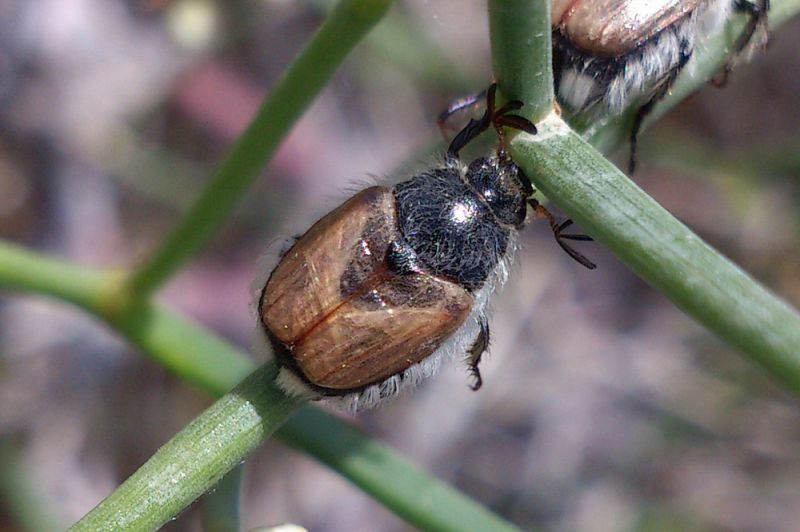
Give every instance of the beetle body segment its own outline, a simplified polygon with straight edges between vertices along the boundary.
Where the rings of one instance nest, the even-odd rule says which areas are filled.
[[[645,102],[665,91],[690,59],[699,33],[712,33],[725,19],[731,8],[732,0],[579,0],[553,11],[554,68],[556,76],[556,87],[561,103],[574,113],[603,113],[616,116],[633,101]]]
[[[630,134],[629,172],[634,173],[638,132],[656,103],[666,95],[704,38],[716,32],[734,10],[745,13],[749,20],[732,46],[723,71],[723,81],[742,57],[749,56],[751,51],[767,44],[769,0],[553,0],[552,16],[554,81],[558,100],[569,113],[589,120],[620,115],[629,106],[636,107]]]
[[[592,1],[573,2],[573,6],[564,6],[554,11],[553,25],[578,49],[590,51],[593,55],[607,57],[617,57],[632,51],[662,31],[680,21],[707,2],[707,0],[596,0]]]
[[[288,252],[273,274],[264,292],[262,310],[264,324],[275,337],[288,348],[289,359],[283,362],[298,369],[316,391],[332,395],[356,392],[402,371],[432,354],[441,342],[461,326],[472,309],[473,296],[463,288],[449,281],[421,272],[395,272],[386,264],[390,246],[399,238],[392,191],[384,187],[371,187],[359,193],[316,223]],[[297,305],[297,294],[304,294],[303,305]]]
[[[559,102],[574,114],[599,113],[615,116],[633,102],[645,104],[662,97],[688,62],[696,48],[704,38],[716,32],[735,10],[745,13],[750,20],[733,46],[724,71],[728,73],[743,55],[747,56],[753,49],[764,46],[768,39],[768,22],[769,0],[553,0],[552,13],[554,72]]]
[[[372,187],[364,189],[314,224],[284,255],[260,293],[259,319],[282,367],[278,383],[289,393],[342,398],[351,410],[365,409],[432,374],[444,356],[466,355],[484,322],[488,295],[505,280],[510,257],[516,246],[516,230],[524,220],[529,186],[522,182],[515,164],[496,157],[476,160],[467,168],[454,158],[393,187]]]

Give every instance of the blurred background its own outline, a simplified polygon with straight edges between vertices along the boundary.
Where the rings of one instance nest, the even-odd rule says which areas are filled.
[[[796,530],[800,517],[800,417],[797,400],[680,312],[595,243],[580,246],[600,267],[587,272],[557,248],[545,223],[528,227],[508,290],[495,298],[492,351],[482,366],[485,384],[479,393],[469,391],[466,368],[454,364],[415,392],[353,422],[517,525],[558,530]],[[130,266],[145,258],[191,202],[279,75],[321,22],[329,6],[323,0],[5,0],[0,3],[0,237],[81,264],[100,267]],[[284,143],[244,203],[203,254],[170,283],[159,298],[240,346],[248,347],[255,320],[247,309],[257,260],[287,227],[305,227],[363,183],[395,178],[434,159],[443,147],[434,119],[451,99],[484,88],[491,78],[485,2],[476,0],[403,0],[353,54]],[[52,300],[2,292],[0,300],[0,530],[20,530],[48,522],[61,529],[81,517],[208,404],[210,398],[170,376],[83,312]],[[800,305],[800,110],[796,95],[800,93],[800,19],[777,30],[769,51],[736,71],[725,89],[706,87],[642,135],[638,183],[703,237],[793,304]],[[314,531],[407,530],[407,525],[329,470],[273,441],[248,460],[242,508],[247,527],[293,521]],[[199,530],[197,504],[165,529]]]

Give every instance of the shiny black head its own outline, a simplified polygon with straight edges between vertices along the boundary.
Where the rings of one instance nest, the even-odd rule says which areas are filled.
[[[528,207],[527,199],[534,193],[530,182],[515,163],[502,153],[496,157],[475,159],[468,167],[464,178],[469,186],[474,189],[489,207],[494,215],[501,224],[514,226],[519,229],[524,223]]]

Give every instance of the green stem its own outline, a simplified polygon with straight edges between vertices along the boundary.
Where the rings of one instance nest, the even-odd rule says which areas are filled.
[[[541,191],[641,277],[666,295],[679,307],[746,355],[796,392],[800,392],[800,315],[709,246],[654,201],[556,116],[552,114],[539,124],[539,135],[519,134],[511,142],[511,155]],[[526,68],[528,59],[511,55],[494,63],[509,72],[497,71],[498,80]],[[797,8],[787,9],[788,4],[799,4],[796,0],[776,1],[772,25],[778,25]],[[515,35],[516,29],[492,26],[492,40],[503,43],[511,39],[505,32]],[[725,54],[718,48],[715,56],[695,58],[710,72],[714,64],[721,64]],[[521,80],[533,87],[538,85],[537,79]]]
[[[342,0],[333,11],[274,88],[247,129],[239,138],[197,201],[149,261],[138,270],[130,281],[130,293],[143,299],[167,280],[200,250],[229,216],[270,158],[285,135],[326,84],[347,55],[362,38],[387,12],[392,0]]]
[[[43,293],[74,304],[90,312],[99,313],[101,306],[103,287],[110,284],[114,276],[45,257],[40,254],[0,239],[0,285],[17,290]]]
[[[237,532],[241,530],[240,508],[241,504],[240,500],[243,472],[243,465],[236,466],[220,480],[214,489],[203,498],[203,532]]]
[[[209,489],[274,431],[303,402],[289,398],[275,386],[276,366],[269,364],[260,368],[188,425],[177,435],[160,449],[140,468],[109,496],[70,529],[74,531],[89,531],[150,530],[158,528],[178,514],[194,500]]]
[[[511,142],[511,154],[538,188],[597,240],[605,245],[622,261],[646,281],[663,293],[681,309],[747,355],[796,392],[800,392],[800,315],[709,246],[671,215],[555,116],[541,124],[539,136],[519,135]]]
[[[222,395],[253,370],[254,364],[251,358],[216,335],[200,326],[185,319],[152,302],[129,305],[122,314],[115,315],[108,323],[133,344],[157,361],[169,371],[211,393],[217,395]]]
[[[522,100],[524,106],[521,111],[528,118],[536,122],[545,117],[552,109],[554,95],[553,88],[550,0],[488,0],[493,67],[500,92],[508,99]]]
[[[464,521],[461,516],[467,516],[476,523],[503,523],[506,529],[511,527],[498,517],[445,484],[413,468],[401,473],[399,465],[407,462],[389,448],[369,439],[346,423],[317,409],[305,407],[278,430],[276,436],[332,467],[349,480],[415,526],[425,528],[425,523],[439,523],[440,530],[459,530]],[[255,368],[246,355],[210,332],[155,304],[133,306],[107,320],[110,325],[169,371],[216,396],[222,395]],[[113,276],[88,270],[0,241],[0,287],[27,291],[68,300],[81,306],[90,313],[102,317],[104,287]],[[272,424],[270,430],[283,421],[278,415],[264,422]],[[439,507],[449,508],[444,515],[436,515]],[[362,454],[354,452],[355,448],[370,450]],[[127,504],[131,500],[127,497],[116,501]],[[430,496],[437,502],[436,507],[429,504]],[[326,448],[329,441],[338,443]],[[211,489],[214,484],[208,483],[205,489]],[[346,443],[356,441],[352,448]],[[263,372],[275,371],[264,367]]]
[[[181,318],[152,302],[141,302],[131,305],[116,305],[110,300],[119,292],[113,289],[123,276],[119,273],[108,273],[84,268],[44,256],[7,242],[0,241],[0,287],[48,295],[74,304],[102,319],[170,371],[213,394],[222,395],[253,370],[254,365],[249,357],[206,329]]]
[[[443,483],[431,481],[430,477],[411,463],[370,438],[360,431],[316,410],[306,409],[303,416],[295,416],[281,431],[285,442],[310,454],[352,480],[359,486],[419,530],[459,532],[469,530],[490,530],[494,531],[517,530],[517,528],[481,507]],[[326,438],[320,439],[315,436],[319,431],[328,434]]]

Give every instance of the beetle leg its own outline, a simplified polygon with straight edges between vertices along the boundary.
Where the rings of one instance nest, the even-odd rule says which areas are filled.
[[[502,128],[509,127],[525,131],[532,134],[536,134],[536,127],[533,123],[521,116],[509,114],[523,107],[523,103],[517,100],[509,101],[499,109],[495,107],[497,84],[493,83],[486,91],[486,110],[480,119],[470,119],[469,123],[454,137],[447,150],[448,156],[457,158],[461,149],[491,126],[495,128],[500,138],[501,151],[505,149],[505,138]]]
[[[552,213],[543,206],[535,199],[532,198],[528,200],[535,212],[537,217],[547,219],[556,241],[558,244],[569,256],[588,269],[596,269],[596,264],[565,242],[563,240],[584,241],[593,241],[592,237],[584,234],[564,234],[563,230],[572,225],[573,221],[568,219],[559,224]]]
[[[469,123],[453,138],[447,150],[448,156],[458,158],[460,150],[484,131],[491,125],[491,117],[488,107],[483,116],[479,119],[470,119]]]
[[[770,0],[758,0],[754,1],[744,0],[734,0],[734,6],[737,11],[744,13],[748,15],[748,20],[742,32],[737,39],[733,47],[732,55],[727,62],[725,68],[726,73],[729,73],[733,66],[736,57],[746,49],[753,39],[756,33],[761,29],[765,32],[762,45],[765,47],[769,40],[768,14],[770,7]]]
[[[495,121],[496,127],[508,127],[526,132],[532,134],[537,134],[537,127],[532,122],[525,118],[518,115],[507,114],[499,117]]]
[[[447,138],[446,131],[446,124],[450,117],[466,108],[474,106],[486,98],[487,91],[484,90],[479,93],[460,98],[450,103],[446,110],[441,113],[437,118],[437,124],[443,137]]]
[[[744,28],[732,46],[731,52],[721,72],[710,81],[712,85],[719,88],[726,85],[739,57],[744,53],[748,46],[753,40],[757,32],[763,30],[763,37],[759,46],[766,47],[769,41],[768,14],[770,7],[770,0],[733,0],[734,11],[748,15],[748,19]]]
[[[636,112],[630,134],[629,139],[630,148],[628,170],[629,176],[635,172],[637,158],[638,136],[644,121],[654,108],[656,104],[666,96],[669,92],[677,78],[691,57],[692,52],[687,41],[683,40],[680,45],[680,61],[669,71],[661,85],[654,93]]]
[[[488,321],[486,317],[482,315],[479,318],[479,331],[469,351],[469,356],[468,360],[470,373],[474,380],[470,387],[473,391],[479,390],[482,386],[483,382],[479,368],[479,364],[483,354],[488,350],[490,339],[490,331]]]

